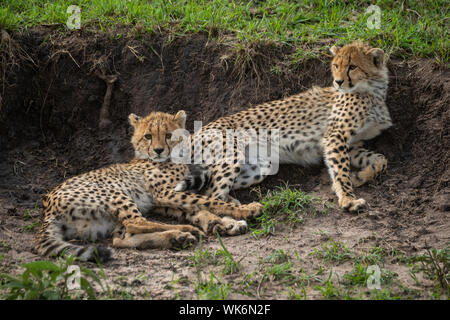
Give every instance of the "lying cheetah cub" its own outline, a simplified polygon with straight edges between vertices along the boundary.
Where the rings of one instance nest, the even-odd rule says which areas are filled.
[[[164,248],[183,247],[196,241],[203,232],[212,232],[217,231],[231,235],[240,233],[239,222],[232,219],[245,219],[260,213],[261,205],[257,203],[238,205],[196,194],[174,191],[175,186],[191,173],[190,166],[169,162],[170,151],[178,142],[169,138],[174,130],[185,127],[186,114],[181,110],[175,116],[164,113],[152,113],[149,121],[142,126],[139,118],[130,114],[130,121],[136,130],[133,139],[144,139],[150,142],[148,152],[154,155],[152,161],[136,159],[124,164],[116,164],[70,178],[47,194],[43,200],[44,220],[36,238],[35,248],[38,253],[45,256],[59,254],[66,252],[74,255],[85,261],[99,259],[105,262],[110,256],[110,249],[91,245],[77,245],[68,241],[74,239],[96,241],[97,239],[113,237],[113,248]],[[187,220],[197,225],[199,228],[189,225],[172,225],[148,221],[143,216],[155,207],[176,209],[183,212]],[[196,189],[199,187],[189,181],[205,181],[189,177],[187,187]],[[199,176],[203,174],[202,170],[192,171]],[[233,217],[223,219],[219,215]]]
[[[371,151],[363,147],[363,141],[376,137],[384,130],[392,126],[392,122],[386,103],[388,84],[388,73],[383,50],[370,47],[357,41],[340,48],[332,47],[331,52],[334,57],[331,63],[333,87],[314,87],[308,90],[283,99],[264,103],[249,109],[216,120],[203,127],[200,133],[216,130],[226,133],[230,129],[259,130],[264,129],[277,130],[280,136],[279,147],[279,163],[294,163],[305,166],[320,163],[323,159],[328,168],[333,188],[338,198],[339,206],[351,212],[359,212],[366,204],[366,200],[355,197],[354,188],[360,186],[373,179],[387,169],[387,160],[384,155]],[[226,191],[244,188],[262,181],[265,177],[261,165],[238,164],[227,168],[227,179],[223,179],[223,171],[212,169],[211,188]],[[204,148],[209,147],[215,140],[206,141]],[[263,164],[268,161],[259,161]]]

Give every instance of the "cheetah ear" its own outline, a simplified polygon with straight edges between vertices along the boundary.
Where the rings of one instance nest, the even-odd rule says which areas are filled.
[[[378,48],[372,48],[366,53],[372,56],[374,65],[378,68],[383,64],[384,58],[384,52],[382,49]]]
[[[138,116],[133,113],[132,113],[128,116],[129,122],[133,127],[136,127],[137,124],[142,118]]]
[[[335,46],[333,45],[329,50],[332,55],[335,56],[337,53],[339,49]]]
[[[174,120],[176,120],[181,128],[185,128],[186,120],[186,115],[185,111],[181,110],[174,116]]]

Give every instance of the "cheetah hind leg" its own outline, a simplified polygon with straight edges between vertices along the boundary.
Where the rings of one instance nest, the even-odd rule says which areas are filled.
[[[113,247],[120,248],[154,249],[161,249],[184,248],[196,243],[196,238],[191,233],[178,230],[168,230],[166,231],[149,233],[135,234],[125,233],[123,237],[115,237],[113,240]]]
[[[381,154],[370,151],[362,147],[362,143],[358,143],[357,145],[351,147],[349,151],[350,158],[352,166],[360,170],[356,172],[351,175],[352,184],[354,187],[358,187],[376,178],[379,174],[385,171],[387,167],[387,160],[385,156]]]
[[[197,240],[202,236],[204,236],[204,233],[196,227],[189,225],[175,225],[160,223],[149,221],[144,218],[139,218],[124,224],[126,228],[127,233],[132,234],[152,233],[173,230],[178,230],[178,231],[191,233]]]

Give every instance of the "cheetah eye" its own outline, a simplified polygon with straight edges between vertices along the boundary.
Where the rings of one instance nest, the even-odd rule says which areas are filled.
[[[349,70],[353,70],[357,68],[358,67],[354,65],[350,65],[349,68]]]
[[[334,64],[332,65],[336,68],[334,69],[338,69],[338,65],[337,64]]]
[[[146,140],[151,140],[152,139],[152,135],[150,134],[145,134],[144,137]]]
[[[168,133],[167,132],[166,137],[167,140],[171,139],[172,135],[172,133]]]

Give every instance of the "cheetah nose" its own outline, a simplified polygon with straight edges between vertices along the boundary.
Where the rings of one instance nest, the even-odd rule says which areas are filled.
[[[155,148],[154,150],[159,156],[164,150],[164,148]]]
[[[336,84],[338,84],[340,87],[344,81],[345,80],[335,80]]]

